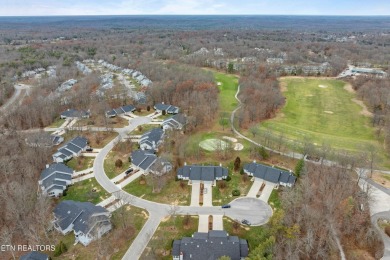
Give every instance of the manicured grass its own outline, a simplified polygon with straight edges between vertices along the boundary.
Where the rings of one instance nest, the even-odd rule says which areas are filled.
[[[66,200],[71,200],[85,202],[90,202],[94,204],[96,204],[102,201],[110,196],[110,194],[105,191],[98,183],[95,178],[91,178],[74,184],[74,185],[70,186],[66,192],[66,195],[61,197],[60,199],[61,201]],[[95,193],[94,191],[93,193],[92,189],[96,189]]]
[[[187,185],[187,182],[184,183],[183,187],[180,186],[180,181],[175,181],[174,177],[170,176],[168,181],[159,193],[152,193],[152,186],[144,182],[141,182],[141,177],[135,180],[129,184],[124,187],[123,190],[138,197],[142,197],[144,199],[161,203],[169,204],[174,203],[178,205],[189,205],[190,203],[191,190],[191,186]]]
[[[104,169],[107,176],[111,179],[123,172],[130,167],[130,163],[128,159],[129,154],[123,154],[119,152],[114,151],[110,151],[104,161]],[[122,161],[122,167],[119,168],[115,166],[115,163],[117,159],[123,160]]]
[[[268,203],[272,208],[280,209],[281,207],[280,190],[282,188],[277,189],[279,190],[273,189],[269,198]]]
[[[99,259],[99,254],[112,259],[121,259],[143,226],[147,219],[147,212],[137,207],[126,205],[123,211],[119,212],[122,208],[112,213],[111,222],[114,228],[97,241],[93,242],[86,247],[80,244],[74,245],[74,236],[73,232],[65,236],[59,235],[57,245],[61,241],[65,244],[68,249],[68,251],[57,257],[53,257],[52,251],[47,253],[52,256],[52,259],[76,259],[72,256],[76,255],[78,259]],[[123,221],[126,221],[127,227],[123,227]]]
[[[280,81],[285,85],[287,89],[284,93],[286,100],[286,104],[279,113],[276,118],[262,122],[260,128],[263,132],[268,128],[275,137],[282,133],[289,139],[301,141],[305,135],[316,144],[327,143],[335,148],[340,148],[350,150],[358,150],[362,145],[373,144],[379,148],[379,144],[374,135],[374,130],[371,126],[369,118],[360,114],[362,108],[351,100],[356,96],[343,88],[345,84],[343,81],[326,79],[318,79],[308,78],[304,79],[290,78],[285,78]]]
[[[66,162],[66,165],[76,171],[80,171],[85,170],[92,167],[93,165],[94,157],[90,157],[80,156],[79,157],[75,157],[70,160],[71,161]]]
[[[235,99],[235,95],[237,91],[238,85],[238,78],[234,75],[224,74],[226,73],[212,72],[214,73],[215,81],[221,83],[218,87],[220,91],[219,96],[219,102],[220,112],[224,112],[231,113],[237,106],[237,100]]]
[[[198,226],[198,216],[171,216],[168,220],[162,221],[147,246],[140,259],[172,259],[170,252],[172,248],[173,240],[178,239],[185,237],[191,237],[193,233],[197,232]],[[185,218],[190,218],[188,225],[184,225]]]
[[[251,187],[252,183],[249,177],[246,182],[243,181],[242,176],[239,172],[238,172],[233,173],[232,168],[233,170],[233,163],[230,163],[228,167],[229,171],[229,175],[232,179],[226,183],[227,186],[223,189],[220,190],[218,186],[218,182],[217,180],[217,184],[213,189],[213,205],[215,206],[227,204],[231,202],[233,200],[239,197],[239,196],[232,196],[232,191],[237,189],[240,190],[240,196],[242,196],[246,195]]]
[[[51,128],[57,128],[61,126],[65,121],[65,119],[64,119],[59,118],[55,120],[52,124],[47,127]]]
[[[234,229],[233,225],[234,221],[227,217],[223,217],[223,226],[225,231],[230,235],[239,237],[247,240],[248,241],[249,249],[250,250],[256,247],[259,243],[259,242],[263,240],[265,236],[266,228],[262,226],[253,226],[249,227],[247,226],[239,225],[237,229]]]

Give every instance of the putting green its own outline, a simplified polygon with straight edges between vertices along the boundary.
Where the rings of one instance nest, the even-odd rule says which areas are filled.
[[[228,143],[220,139],[207,139],[205,140],[200,142],[199,145],[202,149],[209,151],[221,150],[225,150],[228,146]]]

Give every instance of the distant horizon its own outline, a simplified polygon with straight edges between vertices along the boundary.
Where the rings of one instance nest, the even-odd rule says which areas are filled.
[[[103,17],[114,16],[118,17],[135,16],[303,16],[326,17],[389,17],[390,19],[390,14],[370,15],[371,14],[363,15],[365,14],[360,15],[348,14],[335,14],[337,15],[331,14],[83,14],[77,15],[79,14],[71,15],[73,14],[68,15],[64,14],[65,15],[0,15],[0,19],[2,17]]]
[[[138,15],[236,15],[289,15],[300,16],[304,15],[311,16],[390,16],[390,1],[386,0],[377,0],[374,2],[369,2],[365,0],[317,0],[313,1],[299,0],[292,1],[286,0],[243,0],[239,1],[219,0],[145,0],[141,1],[133,0],[86,0],[82,1],[72,0],[55,1],[47,0],[0,0],[1,7],[0,12],[0,17],[67,16],[106,16],[113,15],[117,16]]]

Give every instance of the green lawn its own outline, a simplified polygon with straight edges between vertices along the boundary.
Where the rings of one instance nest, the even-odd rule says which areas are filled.
[[[90,202],[94,204],[96,204],[102,201],[110,196],[110,194],[105,191],[97,182],[95,178],[91,178],[74,184],[74,185],[70,186],[66,192],[66,195],[61,197],[60,199],[61,201],[66,200],[71,200],[85,202]],[[92,189],[96,189],[95,193],[94,191],[93,193]]]
[[[64,119],[59,118],[55,120],[52,124],[47,127],[51,128],[57,128],[61,126],[65,121],[65,119]]]
[[[79,157],[75,157],[70,160],[67,162],[66,163],[67,166],[75,170],[76,171],[80,171],[85,170],[92,167],[93,165],[94,157],[90,157],[80,156]]]
[[[215,81],[221,83],[218,87],[220,91],[219,96],[219,102],[220,112],[224,112],[231,113],[237,106],[237,100],[235,99],[235,95],[237,91],[238,85],[238,78],[234,75],[225,74],[225,73],[214,72]]]
[[[224,189],[220,190],[218,186],[218,182],[217,181],[217,185],[213,187],[213,205],[215,206],[227,204],[239,197],[235,196],[232,196],[232,191],[236,189],[240,190],[241,195],[240,196],[246,195],[251,187],[252,183],[249,177],[246,182],[243,181],[242,176],[239,172],[235,173],[234,174],[232,170],[233,168],[233,163],[234,162],[230,163],[228,167],[229,171],[229,175],[231,178],[231,180],[225,183],[228,185]]]
[[[140,177],[124,187],[123,190],[138,197],[142,197],[144,199],[161,203],[169,204],[174,203],[180,205],[189,205],[190,203],[191,190],[191,186],[187,185],[187,181],[181,188],[180,181],[175,181],[174,177],[170,177],[166,184],[163,188],[160,193],[152,193],[152,186],[142,182],[140,182]]]
[[[234,229],[233,225],[234,221],[227,217],[223,217],[223,226],[225,231],[230,235],[239,237],[247,240],[248,241],[249,249],[250,250],[256,247],[259,243],[260,242],[264,240],[267,236],[265,235],[267,231],[267,228],[263,226],[253,226],[249,227],[241,225],[239,225],[237,229]]]
[[[110,151],[104,161],[104,169],[107,176],[111,179],[123,172],[130,167],[131,164],[128,160],[128,154],[123,154],[119,152],[114,151]],[[122,161],[122,167],[117,167],[116,168],[115,163],[117,159],[123,160]]]
[[[158,228],[154,234],[143,253],[140,259],[172,259],[170,252],[172,248],[172,244],[174,239],[180,239],[184,237],[191,237],[193,233],[197,232],[198,226],[198,216],[172,216],[166,220],[161,222]],[[189,222],[188,225],[185,225],[185,218],[189,218]]]
[[[278,114],[276,118],[262,122],[260,128],[263,133],[268,129],[275,136],[279,136],[282,132],[288,139],[302,141],[305,135],[316,144],[320,145],[325,142],[335,148],[351,150],[358,150],[364,145],[371,144],[375,145],[379,148],[379,144],[374,135],[374,130],[371,126],[369,117],[364,116],[360,114],[362,108],[350,99],[356,98],[354,94],[349,92],[343,88],[345,84],[343,81],[326,79],[309,79],[285,78],[280,81],[286,85],[287,89],[284,93],[286,100],[286,104]]]

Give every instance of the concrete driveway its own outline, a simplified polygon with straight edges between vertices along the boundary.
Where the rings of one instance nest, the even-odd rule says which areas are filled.
[[[223,215],[213,215],[213,230],[223,230]]]
[[[204,181],[204,190],[206,193],[204,191],[203,195],[203,206],[212,206],[212,182],[210,181]]]
[[[199,206],[200,187],[200,181],[192,181],[192,185],[191,198],[191,202],[190,206]]]
[[[259,199],[246,197],[242,197],[235,200],[230,203],[231,208],[224,210],[226,216],[230,217],[234,220],[237,220],[241,222],[241,220],[246,219],[250,221],[252,225],[256,226],[266,224],[272,215],[272,209],[268,204],[263,201]]]
[[[258,178],[254,177],[254,181],[247,195],[247,197],[257,198],[256,197],[256,196],[258,193],[260,189],[262,184],[263,184],[263,180],[262,180]]]
[[[199,219],[198,232],[202,232],[207,233],[209,229],[208,228],[209,216],[211,215],[199,215]]]
[[[259,198],[261,200],[267,203],[272,192],[275,186],[275,184],[270,182],[265,181],[265,185],[263,189]]]

